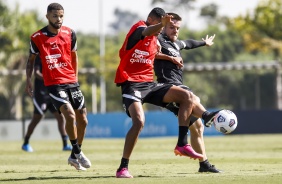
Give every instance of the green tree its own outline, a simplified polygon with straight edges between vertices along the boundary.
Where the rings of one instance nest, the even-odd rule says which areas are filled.
[[[20,74],[25,67],[25,65],[29,48],[29,37],[32,32],[40,26],[42,25],[42,21],[38,20],[38,16],[35,11],[30,11],[23,14],[19,13],[19,8],[20,7],[16,6],[15,10],[9,10],[0,0],[0,10],[1,8],[0,18],[3,22],[0,34],[1,46],[0,52],[1,68],[7,70],[5,71],[18,70]],[[19,77],[8,73],[8,75],[2,76],[0,82],[1,86],[0,93],[6,100],[6,104],[7,113],[3,113],[2,118],[9,118],[17,116],[19,118],[21,109],[19,109],[21,101],[22,95],[24,92],[24,85],[23,87],[24,78],[19,78]]]
[[[122,111],[123,109],[122,105],[121,90],[119,86],[118,88],[114,82],[116,71],[120,61],[119,54],[119,50],[123,42],[125,37],[125,33],[121,31],[118,35],[112,36],[108,35],[106,41],[106,54],[105,59],[106,67],[105,76],[107,88],[107,111]]]
[[[118,34],[120,32],[127,32],[130,28],[131,25],[139,20],[142,20],[142,18],[140,18],[138,14],[130,12],[131,11],[124,11],[117,8],[117,9],[114,10],[114,13],[116,20],[113,21],[110,25],[113,31],[113,33]]]
[[[217,17],[218,5],[217,5],[213,3],[206,5],[202,7],[200,12],[200,16],[208,17],[210,19],[215,19]]]
[[[240,16],[236,18],[231,22],[230,26],[233,26],[235,30],[239,31],[243,36],[246,49],[251,52],[255,53],[260,52],[269,53],[273,53],[275,59],[280,58],[282,53],[282,46],[281,42],[282,34],[281,30],[282,18],[282,0],[260,0],[258,5],[253,12],[249,12],[246,16]]]
[[[184,62],[190,63],[219,62],[225,62],[234,61],[237,54],[243,52],[242,42],[243,43],[242,37],[234,31],[230,29],[220,29],[215,26],[211,26],[206,29],[201,31],[191,31],[185,28],[181,28],[180,33],[179,39],[185,40],[188,39],[201,40],[207,35],[212,36],[210,35],[216,34],[215,41],[214,39],[215,44],[208,48],[203,48],[193,49],[186,52],[183,50],[182,55]]]
[[[246,109],[253,109],[258,108],[271,109],[275,108],[275,76],[273,75],[273,71],[263,71],[221,71],[189,73],[184,72],[184,82],[201,98],[201,102],[207,107],[211,108],[215,108]],[[211,9],[206,10],[204,5],[200,14],[206,19],[208,25],[207,29],[195,32],[188,29],[182,28],[180,32],[180,38],[185,39],[190,38],[199,40],[207,34],[211,35],[215,33],[216,35],[213,46],[209,48],[204,48],[194,49],[187,52],[183,51],[182,54],[185,63],[221,62],[246,61],[252,61],[254,62],[258,60],[262,61],[262,58],[269,60],[271,59],[270,55],[259,52],[248,52],[244,38],[244,34],[236,29],[235,30],[232,24],[233,20],[226,17],[218,17],[216,13],[216,5]],[[262,94],[273,94],[268,98],[262,98]],[[212,24],[208,23],[212,20]],[[268,88],[263,87],[268,85]]]
[[[106,35],[105,40],[105,55],[104,59],[105,63],[105,70],[103,71],[100,70],[100,54],[99,35],[87,34],[78,33],[78,40],[79,68],[94,68],[98,71],[94,75],[86,74],[80,74],[79,79],[80,84],[85,96],[86,100],[87,109],[92,112],[92,106],[91,108],[92,100],[92,95],[96,95],[97,99],[98,108],[101,102],[100,95],[101,92],[100,87],[100,76],[103,76],[106,82],[106,95],[107,99],[106,103],[107,111],[120,111],[122,110],[120,90],[114,83],[116,69],[119,63],[119,55],[118,57],[119,50],[125,36],[125,33],[122,32],[116,35]],[[91,87],[92,82],[97,84],[97,94],[92,94]]]

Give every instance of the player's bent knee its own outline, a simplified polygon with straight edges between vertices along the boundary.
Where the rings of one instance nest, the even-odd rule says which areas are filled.
[[[180,103],[184,101],[192,104],[194,100],[193,94],[189,91],[184,90],[179,97]]]

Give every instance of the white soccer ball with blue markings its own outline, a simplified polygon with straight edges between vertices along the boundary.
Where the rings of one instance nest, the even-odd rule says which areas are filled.
[[[226,109],[219,111],[214,118],[213,123],[216,130],[224,134],[228,134],[232,132],[236,129],[238,123],[236,115],[231,111],[229,110],[224,110]]]

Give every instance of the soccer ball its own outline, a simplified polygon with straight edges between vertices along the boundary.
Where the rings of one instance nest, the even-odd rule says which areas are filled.
[[[238,123],[236,115],[231,111],[229,110],[224,110],[226,109],[219,111],[215,116],[213,122],[214,126],[216,129],[218,131],[224,134],[228,134],[232,132],[236,129]]]

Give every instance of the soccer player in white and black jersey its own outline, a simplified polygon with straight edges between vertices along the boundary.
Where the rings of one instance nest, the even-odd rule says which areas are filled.
[[[184,89],[191,91],[191,89],[183,84],[183,62],[180,51],[183,49],[186,50],[192,49],[204,46],[209,46],[213,45],[213,40],[216,35],[208,36],[200,41],[190,39],[186,40],[178,40],[178,36],[181,25],[182,18],[178,15],[174,13],[167,13],[173,16],[172,23],[167,24],[163,29],[161,34],[159,34],[158,39],[161,49],[161,53],[166,55],[167,57],[157,55],[154,64],[154,70],[157,77],[157,81],[161,83],[166,83],[175,85],[179,86]],[[191,137],[191,144],[194,150],[203,155],[203,158],[199,159],[200,169],[199,167],[199,172],[207,172],[218,173],[223,171],[217,169],[215,166],[210,164],[208,160],[206,155],[203,135],[204,127],[201,120],[191,116],[189,128]],[[167,109],[171,111],[177,116],[179,108],[177,104],[171,103],[166,106]],[[199,99],[196,95],[195,98]]]

